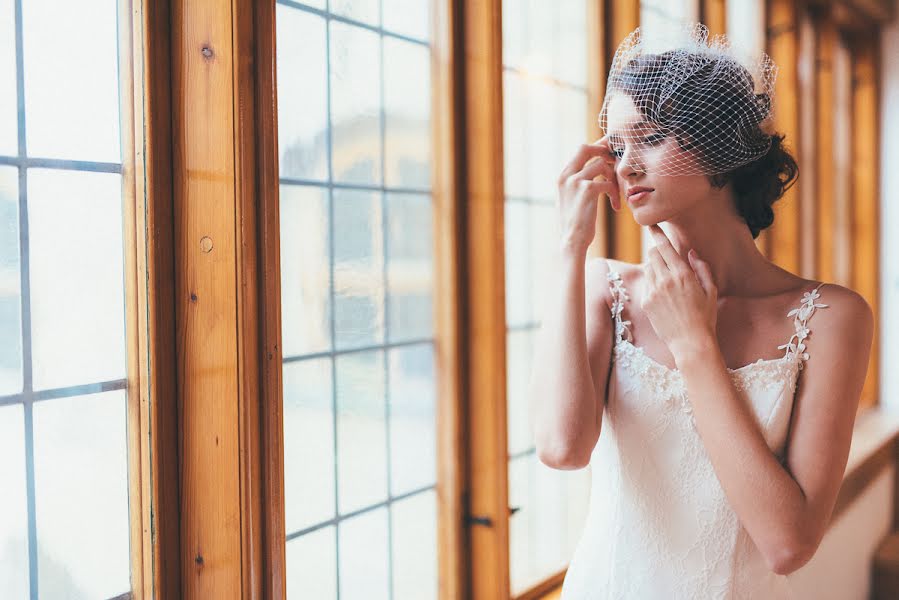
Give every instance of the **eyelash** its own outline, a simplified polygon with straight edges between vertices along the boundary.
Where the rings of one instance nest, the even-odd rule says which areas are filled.
[[[663,140],[665,136],[660,133],[655,133],[657,134],[652,134],[642,139],[641,142],[654,146]],[[611,153],[619,160],[623,155],[623,148],[614,148],[616,149],[611,149]]]

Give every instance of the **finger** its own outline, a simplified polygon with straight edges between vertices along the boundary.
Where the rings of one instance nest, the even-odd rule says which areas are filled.
[[[590,159],[582,169],[572,176],[577,178],[592,179],[601,175],[610,180],[617,180],[613,166],[605,162],[599,158],[594,157]]]
[[[651,247],[648,252],[650,261],[655,271],[655,275],[659,278],[663,277],[670,270],[667,264],[664,260],[658,248],[659,247]]]
[[[660,254],[668,268],[671,272],[683,275],[692,270],[687,262],[679,254],[674,248],[670,241],[658,224],[654,224],[649,227],[651,235]]]
[[[571,175],[581,170],[589,159],[609,152],[607,143],[601,144],[582,144],[579,148],[573,159],[567,164],[561,173],[558,182],[562,186]]]
[[[708,294],[712,294],[716,289],[714,278],[712,274],[711,269],[707,262],[698,257],[695,250],[691,249],[688,254],[688,258],[704,290]]]
[[[656,285],[656,277],[652,262],[648,260],[643,266],[643,284],[644,282],[643,291],[643,299],[647,296],[649,291],[653,289]]]

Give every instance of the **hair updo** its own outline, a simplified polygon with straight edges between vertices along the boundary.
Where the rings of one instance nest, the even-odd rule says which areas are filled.
[[[774,221],[773,205],[798,178],[798,164],[783,143],[784,135],[767,133],[762,127],[771,113],[771,97],[766,93],[755,94],[752,74],[737,62],[697,52],[688,53],[689,72],[683,72],[684,50],[643,54],[628,61],[608,81],[609,90],[628,94],[645,119],[675,136],[681,149],[692,153],[715,188],[721,188],[731,182],[737,211],[745,221],[754,239]]]

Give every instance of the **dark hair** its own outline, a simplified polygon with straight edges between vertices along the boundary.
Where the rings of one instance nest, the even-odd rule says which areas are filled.
[[[753,238],[774,222],[773,205],[798,178],[798,166],[795,159],[783,144],[784,134],[766,134],[761,125],[771,113],[771,100],[768,94],[755,92],[754,81],[749,71],[735,60],[701,53],[685,53],[680,50],[654,54],[643,54],[631,60],[609,79],[608,88],[628,94],[647,120],[673,133],[682,149],[692,151],[705,170],[717,174],[708,176],[712,185],[720,188],[731,182],[736,202],[736,208],[749,227]],[[728,168],[733,164],[742,164],[735,168]]]

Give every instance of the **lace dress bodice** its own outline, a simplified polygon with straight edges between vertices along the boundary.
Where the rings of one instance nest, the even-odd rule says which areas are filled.
[[[788,577],[772,572],[729,504],[701,440],[680,371],[658,363],[633,343],[625,308],[629,298],[619,273],[610,267],[608,278],[613,300],[611,313],[616,327],[611,371],[600,437],[591,455],[592,484],[588,515],[562,587],[561,600],[652,599],[793,599]],[[800,305],[786,314],[793,318],[794,334],[781,348],[785,352],[781,358],[756,361],[729,371],[737,393],[748,403],[771,451],[783,462],[788,429],[799,372],[807,359],[808,321],[816,309],[828,306],[817,302],[821,285],[804,293]]]

